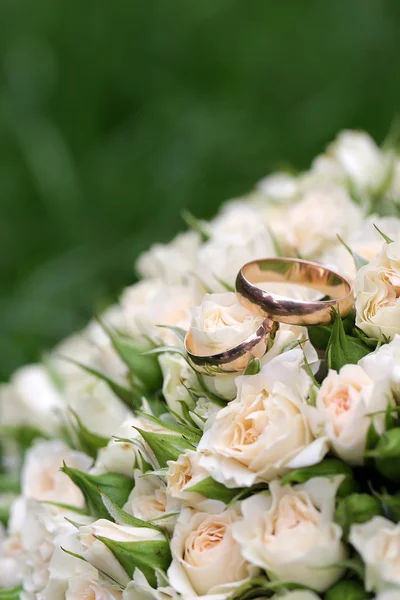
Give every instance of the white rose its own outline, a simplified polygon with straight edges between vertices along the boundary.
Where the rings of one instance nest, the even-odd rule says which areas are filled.
[[[126,586],[132,578],[133,573],[128,574],[108,547],[101,541],[97,538],[102,537],[119,542],[134,543],[132,542],[141,543],[155,541],[165,541],[164,537],[160,532],[153,529],[143,527],[143,528],[120,525],[104,519],[100,519],[89,525],[82,526],[79,530],[78,538],[83,548],[82,555],[89,563],[112,578],[122,586]]]
[[[382,592],[375,597],[374,600],[399,600],[399,595],[398,591],[394,590],[388,590]]]
[[[188,390],[197,390],[199,386],[196,375],[185,359],[179,354],[166,353],[159,356],[159,362],[163,376],[163,383],[162,392],[169,408],[178,414],[183,415],[181,403],[185,403],[190,409],[194,408],[195,402]]]
[[[378,256],[359,270],[355,281],[356,303],[356,325],[365,332],[368,336],[379,339],[387,338],[392,339],[395,334],[400,332],[400,239],[395,242],[385,245]]]
[[[390,588],[396,588],[400,594],[400,572],[398,567],[400,559],[400,524],[396,524],[383,517],[377,516],[369,521],[360,525],[354,525],[351,527],[349,539],[351,543],[360,554],[366,566],[365,577],[365,586],[368,591],[380,591]]]
[[[386,383],[398,404],[400,400],[400,335],[396,334],[391,342],[383,345],[373,352],[364,357],[359,363],[374,381],[378,381],[382,382],[382,386]]]
[[[377,215],[371,215],[365,219],[358,229],[352,231],[347,242],[348,246],[359,255],[368,261],[373,260],[381,250],[384,244],[384,240],[375,227],[375,225],[388,236],[393,239],[397,236],[400,229],[400,220],[396,217],[381,217]],[[320,262],[328,267],[345,276],[352,282],[355,278],[357,273],[354,261],[351,255],[345,247],[338,241],[336,247],[331,248],[321,257]]]
[[[320,362],[316,351],[308,340],[308,335],[307,328],[298,326],[293,326],[281,323],[275,335],[272,344],[261,359],[261,364],[265,365],[283,352],[287,351],[295,341],[301,341],[303,350],[314,374],[318,371]],[[210,376],[204,375],[204,380],[209,390],[221,398],[227,400],[235,399],[237,390],[236,385],[237,373],[228,373],[226,374],[219,374],[216,376]],[[301,299],[308,300],[312,299],[302,292]],[[296,296],[298,292],[292,289],[288,296]],[[260,287],[264,287],[261,283]]]
[[[85,471],[90,467],[92,460],[86,455],[80,452],[72,450],[62,441],[51,441],[37,440],[26,454],[21,476],[23,497],[41,501],[50,501],[67,504],[78,507],[84,507],[84,498],[82,492],[70,479],[67,475],[60,471],[64,462],[70,467]]]
[[[257,189],[262,192],[266,199],[272,202],[281,203],[285,203],[292,202],[295,198],[298,191],[298,182],[297,177],[286,172],[276,172],[260,180],[257,185]]]
[[[83,426],[92,432],[104,437],[110,437],[124,422],[132,413],[126,405],[113,393],[108,384],[98,378],[89,375],[82,379],[79,386],[75,385],[73,389],[69,390],[65,397],[67,405],[74,411],[82,422]]]
[[[97,570],[88,563],[66,552],[71,552],[79,555],[82,549],[77,537],[77,531],[58,536],[56,545],[48,566],[49,580],[46,586],[38,595],[38,600],[80,600],[84,598],[92,598],[96,600],[122,600],[122,593],[120,589],[104,578],[100,578]]]
[[[23,564],[23,582],[24,590],[31,593],[40,592],[47,585],[50,574],[49,568],[51,559],[55,549],[59,547],[59,540],[68,534],[75,532],[75,527],[64,518],[76,519],[76,513],[61,511],[57,508],[30,500],[25,505],[25,516],[21,532],[21,537]],[[79,515],[79,521],[86,521],[90,518]]]
[[[170,586],[161,573],[156,573],[158,582],[157,589],[152,588],[143,574],[139,569],[135,569],[133,580],[128,584],[123,593],[123,600],[181,600],[182,596]]]
[[[341,540],[342,530],[333,520],[335,505],[335,495],[341,479],[313,478],[303,485],[289,486],[281,486],[279,481],[271,482],[269,486],[270,494],[257,494],[243,501],[242,506],[243,520],[233,526],[233,535],[240,544],[243,556],[248,560],[266,570],[272,577],[309,586],[319,591],[324,591],[329,587],[341,576],[343,569],[331,567],[337,562],[346,558],[346,549]]]
[[[229,487],[250,486],[257,482],[269,481],[293,468],[305,467],[318,463],[328,451],[327,440],[323,438],[314,440],[307,419],[307,399],[311,382],[302,367],[303,353],[299,348],[282,354],[263,366],[257,375],[237,377],[238,394],[236,399],[216,414],[206,425],[205,432],[197,448],[202,454],[200,465],[206,469],[213,478]]]
[[[167,528],[172,532],[176,517],[172,514],[180,511],[180,503],[172,498],[167,490],[166,485],[162,479],[155,475],[143,475],[140,470],[136,470],[134,476],[136,482],[124,507],[125,511],[137,518],[146,521],[150,521]],[[165,518],[171,512],[171,517]],[[160,523],[156,522],[161,519]]]
[[[343,131],[338,136],[335,141],[328,146],[327,154],[317,158],[313,164],[313,171],[319,171],[323,174],[331,171],[335,168],[343,174],[343,180],[349,178],[359,193],[371,192],[379,188],[383,183],[387,177],[391,164],[392,158],[390,153],[385,153],[381,151],[369,135],[360,131]]]
[[[240,206],[234,205],[226,207],[210,224],[210,239],[201,246],[198,255],[198,262],[195,272],[208,289],[218,292],[224,289],[220,282],[227,284],[234,287],[237,273],[244,263],[256,259],[276,255],[270,234],[260,218],[260,212],[249,206],[242,204]]]
[[[188,330],[190,323],[190,308],[198,303],[201,299],[199,292],[194,286],[170,285],[158,280],[145,280],[131,286],[125,290],[121,298],[121,306],[124,318],[124,330],[129,334],[135,337],[141,336],[150,337],[158,343],[170,345],[176,345],[179,341],[176,335],[167,328],[158,327],[158,325],[175,326]]]
[[[179,284],[186,283],[192,275],[196,265],[198,251],[200,247],[201,240],[199,234],[193,231],[178,234],[175,239],[168,244],[156,244],[151,247],[150,250],[139,256],[136,264],[136,268],[141,277],[159,279],[164,281],[169,284]]]
[[[200,355],[217,354],[225,351],[241,343],[257,331],[264,321],[263,317],[255,315],[240,303],[235,293],[231,292],[216,294],[206,294],[200,306],[196,306],[191,309],[192,320],[190,329],[192,342],[192,353]],[[265,342],[261,342],[253,348],[254,357],[261,358],[265,352],[266,348]],[[243,369],[248,365],[243,364]]]
[[[151,429],[152,425],[149,420],[138,417],[129,417],[124,422],[117,430],[113,432],[113,437],[105,447],[100,449],[97,455],[95,464],[91,472],[98,475],[106,473],[119,473],[132,478],[135,467],[144,471],[145,463],[149,464],[151,459],[150,455],[142,442],[141,435],[133,428],[136,426],[142,429]],[[154,429],[158,429],[155,424]],[[125,440],[132,440],[131,442]]]
[[[344,240],[348,239],[351,233],[361,222],[361,212],[359,207],[353,203],[344,187],[340,187],[332,183],[326,182],[311,187],[305,191],[300,201],[289,208],[286,217],[286,227],[282,243],[285,248],[306,258],[315,260],[320,258],[329,248],[337,246],[337,235],[339,234]]]
[[[189,509],[183,509],[180,516],[171,541],[172,562],[168,570],[168,576],[171,586],[176,590],[187,600],[199,597],[203,598],[214,597],[220,600],[230,597],[235,588],[239,587],[248,578],[257,574],[258,569],[249,563],[242,557],[239,546],[232,536],[232,527],[239,517],[239,511],[235,508],[231,508],[219,514],[197,513]]]
[[[369,373],[368,364],[360,361],[360,365],[347,364],[340,369],[339,373],[330,369],[318,392],[315,407],[309,407],[310,423],[315,435],[322,435],[327,437],[334,452],[343,460],[353,465],[359,465],[363,463],[367,434],[372,419],[377,433],[382,434],[385,429],[385,417],[384,412],[391,400],[389,382],[385,372],[381,372],[379,380],[375,382]],[[372,418],[371,413],[378,413]]]
[[[203,480],[209,477],[208,472],[199,464],[200,458],[200,453],[193,451],[187,451],[179,456],[177,460],[168,462],[168,470],[166,474],[167,490],[172,497],[177,499],[192,507],[197,505],[205,500],[204,496],[196,492],[187,491],[187,489],[199,483]]]
[[[37,428],[47,434],[54,434],[60,425],[60,414],[63,408],[63,399],[44,367],[39,364],[33,364],[22,368],[16,371],[9,384],[0,386],[0,421],[3,425],[20,426],[26,425]]]

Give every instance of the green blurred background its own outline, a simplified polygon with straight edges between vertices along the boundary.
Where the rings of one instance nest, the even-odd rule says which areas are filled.
[[[153,241],[167,240],[184,227],[180,215],[184,207],[200,217],[211,217],[222,200],[242,194],[270,170],[285,165],[303,168],[341,128],[365,128],[380,142],[400,106],[400,4],[399,0],[297,0],[290,1],[188,0],[0,0],[0,376],[5,379],[19,364],[39,358],[41,352],[86,322],[94,310],[115,299],[123,286],[133,282],[133,259]]]

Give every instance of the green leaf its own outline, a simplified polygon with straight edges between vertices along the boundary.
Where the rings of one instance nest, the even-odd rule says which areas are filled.
[[[69,410],[75,420],[75,424],[72,424],[72,427],[82,451],[84,452],[96,460],[98,450],[104,447],[108,444],[109,439],[88,430],[83,424],[76,412],[69,408]]]
[[[189,211],[185,209],[181,214],[183,219],[189,228],[196,232],[200,234],[203,242],[207,241],[210,237],[208,233],[205,228],[204,223],[192,215]]]
[[[370,348],[358,338],[347,335],[345,332],[342,320],[338,311],[334,310],[334,318],[331,335],[327,346],[325,359],[328,368],[339,371],[345,364],[357,364],[359,360],[371,352]]]
[[[38,438],[49,439],[49,436],[44,433],[38,428],[26,425],[18,425],[16,426],[0,424],[0,432],[1,438],[11,439],[17,443],[21,452],[25,452],[32,444],[34,440]]]
[[[166,467],[169,460],[177,460],[180,454],[189,449],[191,450],[195,449],[195,446],[181,436],[179,435],[149,432],[137,427],[134,427],[141,435],[153,452],[161,468]]]
[[[277,257],[285,257],[285,253],[284,253],[279,241],[272,228],[268,227],[268,231],[272,241],[275,253]]]
[[[393,428],[382,435],[374,449],[366,452],[364,455],[375,458],[376,467],[383,476],[400,484],[400,428]]]
[[[390,238],[379,229],[375,223],[374,226],[375,228],[385,241],[388,244],[393,243],[393,240]]]
[[[396,492],[395,494],[389,494],[386,490],[381,493],[374,492],[374,494],[380,501],[385,507],[391,519],[396,522],[396,523],[400,521],[400,492]]]
[[[88,515],[88,514],[87,510],[73,506],[68,504],[51,501],[42,501],[43,504],[47,504],[53,506],[76,513],[82,515]]]
[[[192,492],[196,492],[206,497],[206,498],[218,500],[226,504],[228,504],[244,490],[241,488],[229,488],[209,477],[207,477],[196,484],[185,489],[185,491]]]
[[[344,536],[347,539],[351,525],[363,523],[371,519],[375,516],[384,514],[383,511],[382,505],[379,499],[369,494],[364,494],[354,493],[340,500],[340,501],[336,509],[335,520],[342,528]]]
[[[202,433],[199,429],[188,425],[173,424],[162,420],[152,415],[139,411],[138,410],[137,414],[163,428],[183,436],[192,442],[197,444],[200,440]]]
[[[149,348],[149,347],[127,335],[113,331],[110,327],[100,322],[108,335],[113,346],[120,357],[130,370],[146,388],[149,392],[153,392],[159,389],[162,385],[162,373],[158,361],[155,357],[144,354]]]
[[[380,436],[376,430],[376,429],[372,419],[371,422],[367,432],[366,441],[366,450],[365,455],[368,456],[369,451],[375,448],[378,443],[380,439]]]
[[[364,580],[365,567],[360,557],[356,556],[342,561],[339,561],[329,566],[332,568],[341,568],[349,570],[353,573],[362,581]]]
[[[286,592],[297,590],[302,590],[315,591],[313,588],[300,584],[288,581],[280,581],[275,579],[271,581],[263,577],[256,577],[245,583],[236,590],[229,600],[247,600],[265,597],[269,597],[275,593],[278,595],[282,594],[284,598]]]
[[[360,328],[356,327],[354,327],[353,331],[356,337],[357,336],[365,344],[371,348],[371,351],[377,348],[379,341],[378,339],[368,337]]]
[[[61,356],[62,359],[73,364],[88,373],[107,383],[111,390],[130,408],[138,404],[138,399],[136,395],[135,397],[134,391],[124,387],[119,384],[104,374],[100,372],[93,368],[83,364],[69,357]]]
[[[125,511],[112,501],[110,497],[105,494],[101,492],[101,497],[104,505],[109,514],[115,522],[125,525],[136,527],[148,528],[157,530],[162,532],[161,528],[154,525],[149,522],[138,519],[134,517]]]
[[[218,277],[214,274],[213,275],[213,276],[218,283],[228,292],[235,292],[235,288],[231,285]]]
[[[370,594],[364,590],[364,585],[356,581],[352,580],[344,580],[337,583],[326,592],[325,596],[325,600],[366,600],[370,598]]]
[[[118,506],[124,505],[133,487],[134,481],[125,476],[117,473],[108,473],[101,475],[93,475],[68,467],[65,464],[61,470],[68,475],[73,482],[80,488],[84,496],[87,508],[89,513],[96,518],[109,518],[109,514],[104,505],[101,495],[102,492],[109,496],[114,503]]]
[[[171,557],[169,543],[165,540],[158,540],[134,542],[121,542],[98,536],[97,538],[105,544],[114,555],[129,577],[133,578],[134,569],[138,568],[143,573],[151,586],[157,587],[156,569],[166,572],[171,562]]]
[[[249,363],[244,373],[244,375],[255,375],[259,373],[261,369],[261,363],[259,359],[257,358],[253,358]]]
[[[21,594],[23,590],[23,586],[16,586],[16,587],[5,589],[0,589],[0,600],[19,600]]]
[[[339,235],[337,235],[338,239],[350,254],[352,257],[357,271],[370,262],[363,257],[358,254],[349,247]]]
[[[331,458],[327,458],[315,465],[295,470],[283,476],[281,480],[281,485],[294,484],[300,484],[304,483],[310,479],[316,477],[333,477],[339,475],[344,475],[345,477],[338,490],[337,495],[339,497],[344,496],[354,490],[353,472],[351,467],[338,459]]]
[[[332,326],[327,325],[325,326],[312,326],[308,327],[308,337],[312,345],[317,349],[325,351],[328,345],[332,330]]]
[[[20,491],[20,480],[18,476],[2,473],[0,476],[0,493],[13,493],[18,494]]]

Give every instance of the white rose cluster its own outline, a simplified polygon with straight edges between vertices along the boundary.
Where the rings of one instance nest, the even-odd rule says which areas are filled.
[[[0,541],[0,598],[27,600],[237,600],[269,598],[288,600],[399,600],[400,589],[400,159],[392,148],[379,148],[366,133],[345,131],[302,174],[274,173],[261,180],[249,194],[225,203],[216,217],[208,222],[185,215],[190,228],[168,244],[156,244],[136,260],[138,281],[123,291],[120,301],[47,354],[42,363],[22,367],[0,389]],[[343,320],[335,314],[331,325],[310,328],[282,324],[261,338],[264,319],[242,305],[234,290],[237,271],[249,260],[278,256],[299,257],[320,263],[346,277],[354,286],[354,310]],[[198,368],[193,357],[220,355],[238,346],[248,348],[226,370]],[[262,281],[262,289],[303,301],[322,299],[312,288]]]

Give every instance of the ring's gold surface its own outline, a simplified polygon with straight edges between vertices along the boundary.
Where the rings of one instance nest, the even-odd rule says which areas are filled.
[[[212,355],[199,355],[193,352],[193,347],[191,330],[188,331],[184,342],[186,351],[190,362],[195,370],[209,375],[213,375],[222,373],[243,372],[247,367],[250,362],[256,355],[255,348],[261,343],[265,344],[265,352],[267,351],[269,335],[277,330],[277,323],[266,317],[262,324],[254,333],[241,343],[223,352]]]
[[[316,263],[299,259],[289,258],[270,258],[251,261],[244,265],[239,272],[236,281],[236,292],[241,303],[253,312],[270,318],[275,321],[296,325],[317,325],[328,324],[332,322],[332,308],[338,309],[342,317],[346,316],[352,308],[354,303],[353,290],[351,284],[343,277],[333,271]],[[330,300],[312,301],[305,301],[283,297],[260,288],[257,284],[269,282],[289,283],[300,285],[320,291],[323,296],[328,296]]]

